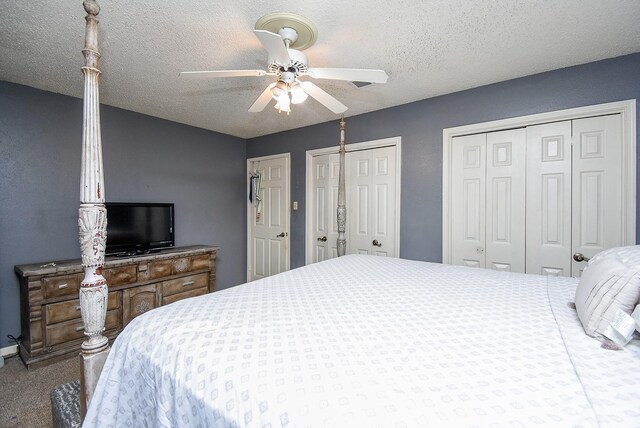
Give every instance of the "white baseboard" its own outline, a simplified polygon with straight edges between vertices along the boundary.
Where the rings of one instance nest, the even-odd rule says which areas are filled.
[[[4,348],[0,348],[0,355],[4,357],[4,356],[11,355],[15,354],[18,350],[18,345],[13,345]]]

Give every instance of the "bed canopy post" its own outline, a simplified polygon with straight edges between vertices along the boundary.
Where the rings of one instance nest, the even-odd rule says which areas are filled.
[[[86,0],[83,4],[86,14],[85,44],[82,51],[85,59],[85,65],[81,68],[84,75],[83,119],[80,200],[78,225],[84,278],[81,284],[79,296],[81,314],[87,339],[82,343],[80,356],[81,364],[81,414],[84,415],[92,396],[109,349],[108,340],[103,334],[108,300],[108,289],[106,281],[102,274],[105,254],[107,215],[104,204],[105,200],[99,107],[99,61],[97,25],[100,8],[95,0]]]
[[[345,236],[346,220],[345,189],[345,156],[346,152],[345,145],[345,125],[344,116],[342,114],[340,124],[339,167],[338,195],[337,214],[337,225],[338,229],[337,248],[337,253],[338,257],[345,255],[346,251],[346,240]]]

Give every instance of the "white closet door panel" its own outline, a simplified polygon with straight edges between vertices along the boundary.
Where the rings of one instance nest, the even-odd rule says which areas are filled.
[[[452,202],[451,219],[452,228],[451,245],[451,263],[473,267],[485,267],[485,224],[486,220],[485,201],[486,171],[486,134],[479,134],[453,138],[452,151],[452,169],[451,198]]]
[[[372,172],[371,176],[372,182],[372,199],[371,212],[372,216],[371,235],[371,243],[378,240],[378,245],[372,245],[372,254],[383,256],[392,257],[396,256],[395,239],[396,210],[395,205],[396,175],[395,171],[396,159],[396,147],[385,147],[372,150],[370,150],[371,156]]]
[[[330,155],[315,156],[312,161],[313,175],[314,180],[313,193],[314,200],[313,203],[313,234],[312,238],[314,243],[313,262],[323,261],[330,258],[329,243],[330,218],[329,211],[331,184]]]
[[[608,248],[623,245],[622,226],[623,221],[622,204],[622,151],[621,118],[619,114],[582,119],[573,121],[573,209],[572,227],[573,251],[581,253],[588,257],[592,257],[598,252]],[[586,264],[572,261],[573,276],[579,276]]]
[[[525,230],[523,222],[525,218],[525,179],[526,157],[526,129],[518,129],[488,133],[487,137],[486,182],[486,253],[485,264],[487,268],[504,271],[525,272]]]
[[[364,150],[362,151],[350,152],[346,154],[345,161],[347,197],[348,201],[347,208],[347,253],[352,254],[372,254],[371,250],[372,234],[372,171],[373,173],[371,150]]]
[[[527,144],[526,233],[526,273],[558,276],[571,276],[571,240],[571,121],[565,121],[526,127]]]

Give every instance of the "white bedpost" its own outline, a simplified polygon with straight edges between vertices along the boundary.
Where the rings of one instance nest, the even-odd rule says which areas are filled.
[[[337,253],[338,257],[345,255],[346,251],[346,240],[345,236],[346,220],[345,189],[345,156],[346,152],[345,145],[345,125],[344,116],[342,114],[340,124],[340,135],[339,158],[339,172],[338,193],[337,216],[338,237],[337,240]]]
[[[108,287],[102,273],[105,254],[107,215],[104,203],[105,199],[99,107],[99,71],[98,66],[100,55],[98,51],[97,30],[99,7],[95,0],[86,0],[83,4],[86,14],[85,44],[82,51],[85,58],[85,64],[82,70],[84,77],[84,97],[80,200],[79,217],[78,221],[82,263],[84,270],[84,278],[81,284],[79,297],[82,318],[84,325],[84,334],[88,337],[81,346],[81,395],[80,399],[81,413],[83,417],[91,399],[101,371],[109,351],[108,340],[103,334],[108,300]]]

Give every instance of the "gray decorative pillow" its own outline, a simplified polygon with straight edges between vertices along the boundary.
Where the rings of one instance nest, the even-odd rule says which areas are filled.
[[[606,329],[613,320],[618,308],[630,315],[640,299],[640,246],[628,246],[609,249],[599,253],[590,260],[587,267],[583,272],[576,292],[575,303],[578,316],[587,334],[594,337],[601,337]]]

